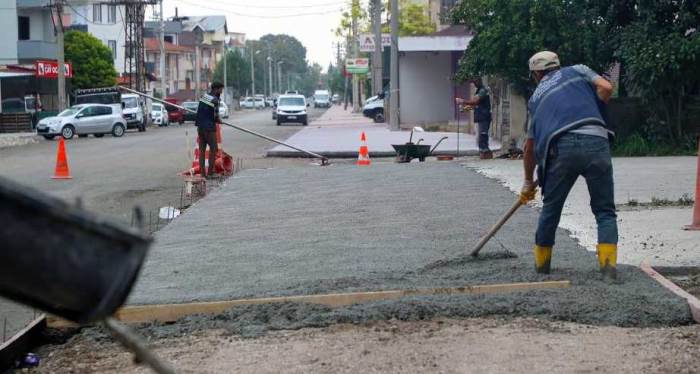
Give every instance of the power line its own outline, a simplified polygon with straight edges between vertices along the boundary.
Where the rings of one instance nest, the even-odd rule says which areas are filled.
[[[173,0],[181,3],[206,9],[230,14],[242,17],[265,19],[272,19],[291,18],[307,16],[324,15],[343,11],[343,8],[317,12],[302,13],[279,15],[260,15],[248,14],[236,12],[226,9],[211,7],[206,6],[183,0]]]

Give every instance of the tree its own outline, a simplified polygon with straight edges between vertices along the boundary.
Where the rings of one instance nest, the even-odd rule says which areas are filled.
[[[700,85],[700,70],[697,65],[700,60],[700,34],[696,29],[700,23],[700,3],[687,1],[640,1],[640,5],[637,9],[637,18],[622,32],[620,54],[626,68],[625,82],[632,91],[641,96],[647,107],[652,109],[650,113],[651,119],[657,122],[665,131],[665,136],[672,141],[679,141],[684,133],[684,116],[688,95]]]
[[[436,25],[431,19],[429,13],[428,5],[415,3],[410,0],[400,0],[399,5],[400,12],[399,19],[399,36],[414,36],[430,34],[436,31]],[[386,33],[390,33],[390,26],[388,21],[382,28],[382,32]],[[391,13],[390,2],[387,2],[387,7],[388,17],[391,17]]]
[[[227,76],[227,86],[232,88],[239,93],[244,93],[247,88],[250,87],[250,66],[249,59],[246,59],[239,50],[228,50],[226,54]],[[223,83],[223,61],[219,61],[215,68],[214,75],[214,80]]]
[[[460,62],[460,68],[457,79],[462,81],[472,76],[495,75],[505,78],[515,85],[524,94],[531,88],[527,63],[530,56],[540,50],[552,50],[558,54],[563,64],[569,65],[579,63],[585,64],[597,71],[606,71],[616,60],[616,54],[619,44],[620,19],[628,9],[625,1],[612,2],[601,0],[580,1],[576,0],[515,0],[506,2],[495,0],[462,0],[454,10],[452,16],[454,23],[467,25],[475,34],[469,45],[468,51]]]
[[[116,82],[117,73],[113,63],[113,54],[111,49],[103,44],[100,40],[85,32],[72,30],[65,33],[65,59],[72,64],[73,71],[72,86],[75,88],[92,88],[114,86]]]

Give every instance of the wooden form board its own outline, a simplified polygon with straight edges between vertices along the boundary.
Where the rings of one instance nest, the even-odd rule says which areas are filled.
[[[10,338],[0,345],[0,371],[4,372],[3,369],[11,366],[17,358],[30,349],[36,341],[36,338],[46,325],[47,319],[45,315],[41,314],[21,330],[16,333]]]
[[[452,294],[488,294],[514,292],[541,289],[560,289],[570,287],[570,281],[554,281],[482,285],[447,288],[432,288],[408,290],[397,290],[310,295],[246,299],[224,301],[202,302],[175,304],[162,304],[124,307],[115,314],[114,318],[125,323],[141,323],[154,321],[163,322],[172,322],[189,315],[200,314],[219,314],[235,306],[289,302],[310,303],[335,307],[375,301],[395,299],[413,296],[445,295]],[[76,326],[68,321],[55,318],[49,318],[49,326],[56,328]]]
[[[693,319],[698,323],[700,323],[700,300],[677,285],[656,271],[646,262],[641,262],[640,267],[645,273],[678,296],[687,300]]]

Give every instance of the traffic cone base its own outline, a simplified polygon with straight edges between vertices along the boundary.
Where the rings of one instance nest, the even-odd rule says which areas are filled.
[[[68,163],[65,147],[65,142],[63,138],[59,138],[57,156],[54,176],[52,176],[52,179],[72,179],[69,168]]]

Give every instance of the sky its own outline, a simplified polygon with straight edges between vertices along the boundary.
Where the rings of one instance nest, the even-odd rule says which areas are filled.
[[[339,24],[341,16],[341,9],[347,8],[347,1],[341,0],[235,0],[163,0],[165,18],[173,17],[177,6],[179,16],[227,15],[228,32],[244,32],[248,39],[257,39],[266,34],[287,34],[295,37],[307,48],[307,60],[311,63],[315,62],[320,64],[325,70],[330,63],[335,61],[335,49],[334,44],[337,40],[333,31]],[[151,18],[152,14],[147,10],[147,18]]]

